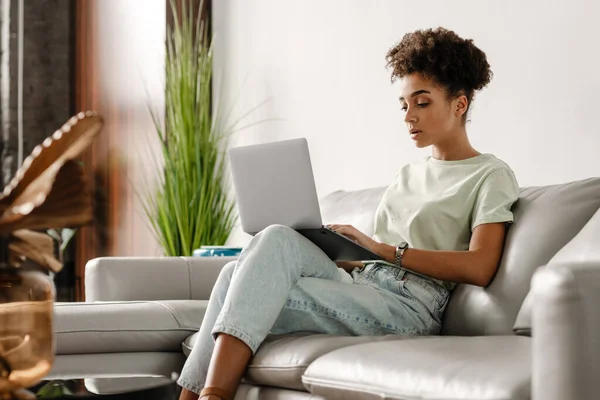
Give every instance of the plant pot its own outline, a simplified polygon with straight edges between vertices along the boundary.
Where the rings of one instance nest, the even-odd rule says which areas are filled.
[[[243,249],[242,247],[218,246],[212,246],[204,245],[199,249],[193,250],[193,256],[198,257],[222,257],[239,256]]]
[[[1,266],[0,271],[0,399],[27,398],[28,394],[23,389],[38,383],[51,369],[53,362],[54,347],[52,326],[53,312],[53,302],[55,291],[52,280],[39,270]]]

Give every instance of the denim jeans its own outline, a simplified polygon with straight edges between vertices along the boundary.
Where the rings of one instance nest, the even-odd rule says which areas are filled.
[[[271,225],[255,235],[241,253],[238,259],[224,266],[211,293],[207,309],[194,346],[185,364],[178,381],[181,386],[196,393],[203,389],[216,338],[219,333],[226,333],[240,339],[255,353],[266,336],[296,332],[326,333],[340,335],[374,335],[397,334],[410,336],[439,334],[441,319],[449,298],[449,291],[425,277],[384,263],[372,263],[362,268],[356,268],[350,273],[338,267],[322,250],[296,231],[283,225]]]

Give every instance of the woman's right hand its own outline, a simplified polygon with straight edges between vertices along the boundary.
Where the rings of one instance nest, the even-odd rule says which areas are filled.
[[[346,272],[351,273],[353,269],[357,267],[362,268],[365,264],[361,261],[338,261],[336,262],[335,262],[338,267],[344,269]]]

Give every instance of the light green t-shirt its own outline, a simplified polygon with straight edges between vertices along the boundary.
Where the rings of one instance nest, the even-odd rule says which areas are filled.
[[[513,222],[512,205],[517,201],[519,194],[519,187],[512,169],[504,162],[491,154],[482,154],[468,159],[447,161],[429,157],[406,165],[401,168],[394,181],[385,191],[375,214],[373,240],[395,246],[405,240],[411,248],[429,250],[468,251],[472,230],[478,225],[486,223]],[[457,284],[434,279],[438,283],[451,290]],[[391,264],[382,260],[377,262]]]

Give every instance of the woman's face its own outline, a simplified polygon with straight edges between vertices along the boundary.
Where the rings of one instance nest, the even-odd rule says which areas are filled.
[[[462,127],[462,115],[466,110],[467,103],[466,96],[461,96],[450,101],[446,99],[445,89],[435,84],[432,80],[424,78],[421,74],[414,73],[400,78],[401,88],[400,103],[405,116],[404,120],[409,134],[414,141],[417,147],[422,148],[452,140]]]

